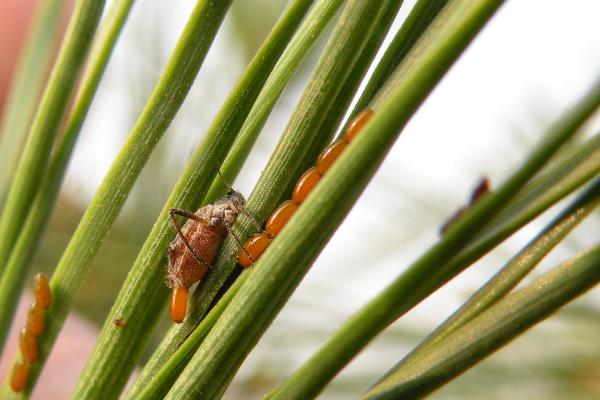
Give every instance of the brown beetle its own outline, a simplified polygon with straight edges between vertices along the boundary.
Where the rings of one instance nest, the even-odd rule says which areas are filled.
[[[169,261],[167,271],[167,284],[172,290],[170,309],[171,320],[180,324],[185,318],[187,307],[188,289],[195,283],[201,280],[209,270],[226,236],[238,216],[243,210],[245,199],[240,193],[230,189],[226,196],[212,204],[199,209],[194,213],[174,208],[170,210],[171,218],[177,232],[177,236],[170,245],[168,255]],[[176,215],[188,218],[182,228],[177,224]]]

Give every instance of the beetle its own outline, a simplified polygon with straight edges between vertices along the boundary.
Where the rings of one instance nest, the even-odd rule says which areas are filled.
[[[244,197],[237,191],[230,189],[224,197],[214,203],[198,209],[195,213],[175,208],[170,209],[170,216],[178,236],[169,245],[168,255],[167,284],[172,290],[170,309],[171,320],[179,324],[184,320],[187,309],[187,301],[190,287],[204,277],[209,270],[227,234],[231,229],[238,215],[242,212],[245,201]],[[182,216],[188,219],[181,228],[177,222],[176,216]]]

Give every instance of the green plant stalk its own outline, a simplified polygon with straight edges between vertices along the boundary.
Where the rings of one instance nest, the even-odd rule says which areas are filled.
[[[543,212],[596,176],[600,171],[600,135],[596,135],[577,150],[569,159],[548,171],[548,173],[532,182],[533,188],[526,186],[505,209],[501,210],[498,215],[504,215],[504,220],[500,221],[495,216],[484,229],[480,238],[471,243],[462,251],[442,267],[451,277],[455,270],[461,270],[477,260],[486,253]],[[504,213],[507,209],[512,209],[512,213]],[[525,203],[525,199],[529,200],[529,204]]]
[[[42,180],[40,188],[36,194],[32,209],[29,213],[26,221],[8,261],[6,269],[0,280],[0,346],[0,350],[4,343],[19,299],[19,295],[28,271],[28,265],[34,253],[38,242],[44,230],[57,197],[69,159],[81,128],[117,38],[124,24],[133,0],[116,0],[112,5],[101,25],[98,36],[90,53],[88,67],[84,72],[80,87],[63,135]]]
[[[61,18],[66,2],[59,0],[49,0],[38,3],[34,16],[31,20],[26,39],[17,63],[14,76],[2,115],[2,124],[0,128],[0,211],[4,203],[4,200],[11,183],[14,171],[26,137],[27,129],[38,102],[52,58],[54,43],[58,35]]]
[[[141,389],[139,393],[131,397],[140,400],[163,399],[178,376],[185,367],[202,341],[215,324],[218,319],[241,287],[249,275],[249,270],[241,274],[212,309],[207,314],[202,320],[198,326],[165,363]]]
[[[249,154],[249,151],[253,146],[282,92],[302,61],[345,0],[318,0],[315,5],[290,42],[264,86],[240,132],[221,168],[221,173],[229,182],[233,182],[239,173]],[[220,177],[216,177],[205,198],[204,204],[210,204],[225,194],[226,186]]]
[[[326,49],[301,99],[304,105],[296,109],[275,152],[260,179],[256,189],[246,205],[248,212],[262,222],[276,206],[283,196],[289,193],[294,182],[303,171],[307,162],[313,163],[317,155],[307,150],[318,141],[314,137],[321,136],[328,141],[334,128],[338,123],[346,110],[326,111],[349,104],[361,79],[385,34],[394,15],[393,8],[399,6],[399,2],[368,3],[372,18],[364,18],[367,22],[360,26],[357,33],[347,27],[341,16],[338,25],[343,27],[342,35],[338,32],[338,39],[330,39],[329,51]],[[176,345],[185,339],[210,307],[218,293],[234,271],[240,248],[236,241],[227,240],[216,264],[215,271],[206,278],[194,295],[194,302],[185,322],[168,333],[149,363],[156,364],[155,359],[159,357],[166,358],[176,349]],[[236,235],[244,240],[255,226],[242,214],[234,228]],[[310,115],[304,114],[305,105],[313,102],[317,105],[307,106],[311,111]],[[362,50],[356,45],[362,43]],[[240,219],[245,225],[239,225]],[[318,108],[321,112],[315,113]],[[323,87],[319,88],[321,82]]]
[[[31,369],[27,387],[23,395],[27,396],[32,388],[70,309],[75,294],[88,273],[93,259],[122,206],[137,177],[154,148],[174,117],[187,94],[199,70],[203,60],[230,5],[231,1],[200,0],[195,7],[174,50],[165,70],[124,146],[111,167],[91,202],[64,253],[50,282],[50,286],[53,294],[53,304],[46,314],[46,326],[44,335],[38,338],[39,360]],[[101,388],[104,397],[112,392],[108,387]],[[6,398],[14,394],[10,390],[6,390]]]
[[[585,97],[550,129],[544,142],[532,152],[520,169],[495,191],[487,195],[450,229],[438,243],[431,248],[414,263],[390,285],[357,312],[338,329],[323,346],[280,387],[273,397],[304,395],[303,388],[322,387],[373,338],[390,324],[450,279],[462,271],[468,264],[452,263],[453,259],[476,235],[495,214],[545,165],[564,143],[569,140],[596,109],[600,103],[600,81],[598,81]],[[492,5],[486,1],[479,4]]]
[[[590,179],[600,171],[600,134],[596,134],[595,136],[585,141],[583,145],[577,145],[571,154],[559,162],[555,165],[551,165],[544,173],[534,179],[527,187],[490,222],[490,228],[486,229],[486,232],[492,232],[503,224],[513,216],[517,214],[548,197],[551,193],[560,189],[560,185],[556,182],[567,181],[575,181],[574,177],[580,176],[578,179]]]
[[[389,376],[396,374],[400,369],[409,368],[411,363],[416,363],[448,336],[483,312],[504,297],[557,245],[600,204],[600,179],[598,179],[556,217],[524,248],[511,259],[507,264],[454,313],[428,336],[424,340],[385,375],[369,392],[379,390],[375,387],[380,383],[384,386],[388,386],[385,382]]]
[[[70,98],[85,59],[104,6],[105,0],[78,0],[76,4],[60,51],[32,124],[0,218],[0,276],[4,273],[7,262],[23,223],[30,209],[35,194],[39,186],[61,121],[66,112]]]
[[[166,398],[194,397],[200,394],[207,398],[220,396],[246,356],[269,325],[302,278],[317,255],[359,196],[393,144],[400,131],[446,71],[502,2],[478,2],[466,4],[467,10],[454,30],[449,29],[443,40],[436,43],[415,62],[410,74],[375,112],[373,118],[322,179],[290,221],[254,266],[254,270],[219,319],[169,393]],[[323,388],[317,381],[299,385],[295,390],[280,390],[279,395],[288,399],[313,397]],[[474,218],[466,215],[465,219],[473,228]],[[461,229],[465,237],[467,229]],[[485,220],[485,214],[478,217]],[[454,233],[454,241],[459,240]]]
[[[468,323],[460,327],[409,367],[390,377],[386,381],[367,393],[362,398],[372,400],[421,398],[437,389],[510,341],[595,285],[600,281],[600,244],[580,254],[548,272],[526,287],[506,297]]]
[[[89,399],[97,395],[107,398],[102,387],[111,387],[115,397],[123,387],[143,349],[164,304],[167,292],[164,282],[165,255],[169,242],[173,240],[175,234],[169,216],[170,207],[194,209],[201,200],[224,158],[264,83],[283,50],[313,2],[309,0],[296,0],[290,5],[252,61],[233,92],[222,107],[208,131],[202,144],[195,152],[190,163],[176,185],[139,254],[122,288],[104,325],[94,350],[81,376],[75,391],[76,396]],[[116,317],[127,321],[126,329],[119,329],[112,323]]]
[[[353,117],[357,115],[366,108],[391,75],[395,72],[396,68],[405,60],[409,53],[430,26],[435,18],[448,2],[448,0],[431,1],[425,0],[419,0],[413,7],[410,13],[392,40],[370,78],[365,88],[357,102],[348,120],[351,121]]]

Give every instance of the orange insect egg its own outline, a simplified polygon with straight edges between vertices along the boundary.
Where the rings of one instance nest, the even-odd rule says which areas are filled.
[[[297,209],[297,205],[291,200],[287,200],[278,207],[271,215],[267,221],[265,225],[265,230],[269,237],[273,238],[280,232],[290,219],[293,215]]]
[[[266,249],[270,243],[272,239],[268,237],[267,233],[259,233],[247,241],[243,249],[241,250],[239,263],[245,268],[251,266],[253,262],[257,261],[260,256]]]
[[[343,138],[347,143],[351,142],[367,123],[374,114],[373,110],[369,109],[366,109],[355,117],[346,130]]]
[[[39,305],[35,302],[31,304],[31,305],[28,311],[26,323],[26,327],[29,332],[35,337],[39,336],[43,333],[44,327],[44,318],[43,311]]]
[[[181,287],[172,289],[171,303],[170,310],[171,318],[175,323],[180,323],[184,320],[186,315],[188,294],[189,292],[187,288]]]
[[[346,147],[347,143],[341,140],[333,143],[326,148],[320,155],[317,160],[316,167],[317,171],[322,177],[325,173],[331,166]]]
[[[25,387],[27,383],[29,372],[30,366],[26,363],[20,362],[16,362],[13,367],[11,375],[10,382],[11,387],[14,392],[21,392]]]
[[[36,340],[32,334],[27,328],[23,328],[20,335],[20,348],[23,358],[25,362],[30,364],[35,362],[38,358],[38,352]]]
[[[49,308],[51,304],[52,298],[50,289],[48,279],[45,274],[41,273],[37,273],[34,277],[34,283],[33,287],[35,302],[38,303],[41,308],[45,310]]]
[[[292,199],[297,205],[301,204],[316,185],[320,179],[320,176],[317,171],[315,167],[310,168],[301,176],[296,185],[293,192]]]

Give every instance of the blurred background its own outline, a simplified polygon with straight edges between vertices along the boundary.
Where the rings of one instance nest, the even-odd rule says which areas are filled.
[[[465,201],[480,178],[486,175],[494,188],[518,165],[551,123],[591,85],[600,70],[599,23],[600,3],[594,0],[531,0],[526,2],[508,1],[459,60],[408,125],[380,171],[289,302],[243,366],[227,394],[228,399],[257,399],[293,371],[321,345],[337,326],[396,277],[416,257],[437,240],[438,227]],[[141,175],[76,301],[76,312],[61,334],[62,342],[52,354],[51,363],[69,366],[57,386],[51,364],[43,371],[41,385],[56,385],[67,397],[88,357],[99,329],[135,257],[169,193],[210,122],[285,5],[285,0],[236,0],[185,103]],[[191,0],[172,1],[138,0],[115,50],[82,131],[55,211],[31,271],[52,271],[86,207],[150,95],[195,2]],[[600,291],[595,289],[430,397],[436,399],[530,399],[600,399],[600,342],[596,339],[600,326]],[[458,306],[543,227],[556,208],[526,228],[410,312],[372,343],[320,396],[325,400],[357,397]],[[234,186],[248,196],[276,144],[324,44],[322,39],[300,68],[272,114],[248,162]],[[1,0],[0,15],[0,35],[3,55],[0,66],[0,99],[4,95],[34,1]],[[543,263],[533,276],[594,243],[600,235],[600,220],[598,212],[573,232]],[[149,356],[169,323],[166,312],[147,351]],[[414,3],[406,0],[389,36],[393,36]],[[0,372],[5,371],[13,354],[8,346]],[[590,123],[585,134],[598,132],[599,120]],[[77,337],[78,345],[66,344],[69,337]],[[46,392],[37,389],[34,399]]]

